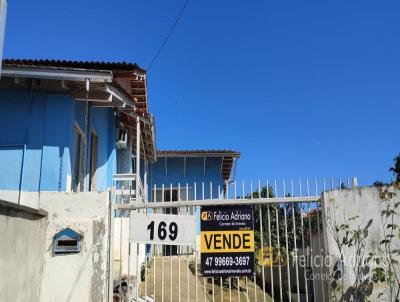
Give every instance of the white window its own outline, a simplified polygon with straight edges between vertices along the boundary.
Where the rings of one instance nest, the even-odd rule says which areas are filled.
[[[95,191],[96,189],[96,176],[98,156],[98,137],[97,135],[93,130],[91,135],[90,156],[90,172],[89,185],[90,191]]]
[[[75,192],[80,192],[84,191],[84,187],[86,171],[86,140],[80,127],[75,123],[75,132],[74,155],[74,167],[72,183],[72,190]]]

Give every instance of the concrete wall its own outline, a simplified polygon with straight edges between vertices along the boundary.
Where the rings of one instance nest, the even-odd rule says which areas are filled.
[[[0,301],[13,301],[17,302],[34,301],[40,301],[45,245],[46,212],[34,210],[11,203],[0,200],[0,231],[1,237],[0,260]]]
[[[310,268],[311,268],[310,280],[309,280],[312,285],[312,290],[313,294],[317,301],[323,301],[328,300],[329,288],[329,283],[330,283],[328,278],[329,274],[329,268],[325,266],[324,261],[326,257],[326,251],[324,247],[324,235],[323,231],[318,232],[314,231],[311,236],[311,264]]]
[[[378,252],[380,242],[384,237],[383,231],[385,227],[381,216],[381,212],[385,207],[385,203],[380,197],[381,190],[385,189],[385,187],[364,187],[362,188],[336,190],[323,193],[323,215],[325,246],[327,254],[331,256],[333,263],[340,258],[340,253],[333,236],[332,226],[344,223],[351,217],[358,215],[359,217],[349,222],[350,229],[354,229],[358,226],[364,227],[371,218],[373,223],[368,230],[365,255]],[[343,253],[345,261],[344,271],[345,279],[345,288],[353,284],[355,277],[350,259],[354,256],[355,249],[351,248],[344,248]],[[388,292],[383,286],[374,290],[374,296],[371,297],[371,301],[383,300],[386,297],[377,298],[378,292]],[[399,200],[400,192],[392,187],[388,188],[397,194],[397,200]],[[394,223],[400,225],[400,219],[396,215]],[[396,237],[395,243],[398,249],[399,245],[399,241]],[[333,271],[332,267],[329,267],[331,272]],[[331,294],[333,293],[330,287]]]
[[[95,192],[87,193],[77,193],[47,192],[41,194],[41,205],[48,213],[48,223],[46,233],[46,250],[44,256],[44,264],[42,290],[41,296],[43,301],[106,301],[108,296],[108,282],[107,278],[109,257],[109,196],[108,192],[99,193]],[[68,227],[83,235],[82,248],[81,252],[77,254],[53,255],[53,237],[57,232]]]
[[[69,94],[54,94],[41,91],[10,91],[2,90],[0,94],[0,153],[0,171],[8,171],[0,175],[0,197],[12,201],[35,208],[39,208],[39,192],[48,191],[69,191],[71,187],[74,154],[75,122],[85,132],[85,102],[75,101]],[[112,186],[112,174],[116,171],[115,132],[115,119],[112,108],[96,108],[90,108],[90,132],[95,131],[99,139],[98,159],[96,177],[96,191],[104,191]],[[88,190],[88,176],[84,185]],[[87,175],[89,172],[89,160],[87,160]],[[88,146],[90,155],[90,140]]]

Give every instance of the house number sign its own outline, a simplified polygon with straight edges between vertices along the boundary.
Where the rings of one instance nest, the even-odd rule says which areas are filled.
[[[196,226],[195,217],[191,215],[152,214],[138,213],[131,213],[130,220],[130,240],[139,243],[157,244],[180,245],[191,245],[195,243],[196,237]]]

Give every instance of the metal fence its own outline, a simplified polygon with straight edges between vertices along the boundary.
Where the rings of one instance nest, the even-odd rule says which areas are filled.
[[[113,289],[114,287],[113,301],[263,301],[328,301],[327,269],[323,264],[324,251],[323,218],[321,207],[321,192],[335,187],[332,178],[329,182],[305,179],[291,180],[240,183],[232,182],[217,186],[211,183],[173,184],[144,188],[143,198],[120,198],[115,205],[115,211],[122,211],[123,215],[116,215],[114,222]],[[253,205],[255,239],[255,275],[243,277],[203,277],[200,268],[199,236],[200,218],[200,206],[236,206],[239,205]],[[129,241],[129,224],[135,224],[128,214],[137,212],[170,214],[175,215],[193,215],[196,219],[196,243],[191,246],[180,246],[138,243]],[[126,184],[119,186],[120,193],[115,196],[122,196],[130,186],[135,187],[134,183],[126,183],[126,178],[120,177]],[[339,180],[338,187],[351,187],[349,178],[346,183]],[[147,201],[147,192],[151,194],[151,201]],[[137,178],[132,177],[131,182]]]

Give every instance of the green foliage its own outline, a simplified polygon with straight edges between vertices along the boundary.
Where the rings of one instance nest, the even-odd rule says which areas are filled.
[[[389,184],[378,180],[376,181],[371,185],[378,187],[388,186]]]
[[[399,183],[400,181],[400,153],[393,159],[394,163],[393,167],[391,167],[389,168],[389,172],[392,172],[395,178],[394,184],[395,183]],[[388,186],[391,184],[387,183],[377,180],[371,185],[379,187]]]
[[[363,226],[359,225],[354,228],[350,227],[360,218],[356,215],[347,219],[340,225],[336,224],[336,220],[334,219],[330,229],[332,235],[340,252],[341,258],[335,263],[332,276],[331,287],[334,293],[333,300],[346,301],[369,301],[368,299],[372,294],[374,286],[371,274],[371,265],[372,257],[365,257],[367,238],[369,234],[369,228],[371,227],[373,220],[371,219]],[[344,258],[345,252],[352,249],[356,250],[354,265],[352,268],[355,276],[356,276],[354,283],[346,287],[344,282],[345,276]]]
[[[400,203],[396,198],[396,194],[393,189],[381,188],[380,197],[384,205],[381,215],[383,232],[383,238],[380,240],[378,248],[366,255],[366,245],[373,220],[371,218],[364,226],[360,225],[354,226],[359,217],[358,215],[349,218],[338,226],[335,218],[330,226],[330,231],[335,241],[341,256],[335,264],[333,272],[331,285],[334,295],[333,299],[339,299],[339,301],[368,301],[376,288],[384,289],[377,293],[378,298],[383,299],[384,295],[388,296],[389,301],[399,301],[400,297],[400,278],[399,274],[400,254],[399,243],[400,231],[400,227],[397,223],[399,216]],[[350,248],[355,250],[355,262],[352,268],[355,278],[354,283],[345,287],[344,281],[345,271],[343,258]],[[393,183],[394,189],[399,189],[399,183]],[[374,286],[377,284],[381,286]]]
[[[344,223],[337,225],[334,218],[331,227],[331,233],[339,250],[341,257],[335,264],[331,285],[334,295],[334,299],[338,298],[337,293],[340,293],[339,301],[368,301],[374,290],[374,288],[384,288],[376,295],[381,300],[386,294],[389,301],[400,302],[400,278],[399,274],[400,254],[399,244],[400,232],[400,227],[397,223],[399,216],[400,201],[396,200],[396,193],[392,188],[400,190],[400,154],[394,158],[394,166],[389,169],[395,177],[395,181],[391,184],[393,187],[389,189],[389,185],[380,181],[376,181],[373,185],[380,188],[380,197],[384,205],[381,214],[383,233],[383,238],[381,239],[377,248],[366,256],[366,243],[373,220],[371,218],[366,225],[353,227],[359,216],[349,217]],[[352,269],[354,273],[355,279],[354,283],[344,288],[344,271],[343,258],[345,254],[345,249],[354,248],[355,250],[356,261]],[[382,286],[375,287],[376,284],[380,284]]]
[[[390,173],[391,171],[395,177],[396,181],[396,182],[400,182],[400,152],[394,159],[394,166],[389,169]]]
[[[291,205],[283,205],[257,206],[254,213],[255,219],[255,239],[257,248],[261,247],[261,238],[260,225],[262,215],[263,237],[264,246],[286,247],[286,232],[288,240],[287,244],[289,251],[293,251],[296,242],[297,248],[301,243],[302,235],[300,209],[299,205],[293,204]],[[285,225],[285,216],[286,218],[286,228]],[[261,208],[261,216],[260,215],[260,206]],[[268,242],[270,238],[272,242]]]
[[[146,267],[144,263],[141,265],[140,273],[141,281],[145,281],[146,271],[147,268]]]
[[[293,203],[269,204],[259,205],[254,207],[255,235],[255,240],[256,250],[261,249],[261,242],[266,246],[281,247],[285,249],[287,244],[289,255],[296,249],[302,248],[303,244],[308,247],[312,233],[322,229],[322,221],[319,207],[311,209],[310,205],[305,206],[300,202]],[[261,188],[261,198],[274,198],[275,195],[271,186]],[[252,192],[252,198],[259,198],[259,192]],[[305,217],[304,213],[313,213]],[[261,223],[262,225],[262,233],[263,237],[261,239]],[[286,232],[287,234],[287,243],[286,240]],[[246,198],[250,198],[249,194]]]
[[[376,261],[377,266],[374,270],[374,276],[378,281],[386,284],[389,290],[389,296],[391,301],[399,301],[400,295],[400,280],[399,271],[400,249],[398,248],[399,244],[399,231],[400,227],[397,223],[399,216],[399,212],[400,202],[397,200],[395,192],[386,188],[380,192],[380,197],[384,203],[384,208],[381,213],[383,232],[383,238],[379,243],[381,251],[377,258],[380,262]],[[398,180],[393,185],[395,189],[400,189]],[[397,159],[400,159],[398,155]]]

